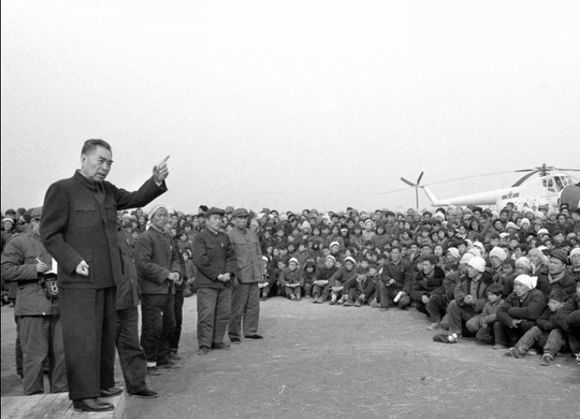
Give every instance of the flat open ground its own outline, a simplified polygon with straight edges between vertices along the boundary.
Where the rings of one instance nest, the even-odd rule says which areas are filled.
[[[538,418],[543,417],[580,418],[580,368],[571,356],[558,356],[552,366],[540,367],[538,356],[530,355],[520,360],[504,357],[502,352],[478,344],[471,339],[455,344],[434,343],[431,338],[435,333],[426,330],[427,318],[415,310],[381,312],[375,309],[312,304],[309,298],[296,303],[279,297],[261,303],[260,331],[265,340],[245,340],[228,351],[213,351],[204,357],[196,355],[196,296],[186,299],[184,310],[184,331],[180,351],[183,357],[181,369],[163,371],[162,375],[148,378],[149,386],[162,394],[159,398],[150,400],[127,398],[127,418],[334,418],[338,417],[429,418]],[[1,396],[22,395],[22,387],[15,373],[14,354],[15,329],[12,308],[2,307]]]

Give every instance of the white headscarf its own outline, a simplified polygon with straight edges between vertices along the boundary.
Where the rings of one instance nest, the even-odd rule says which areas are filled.
[[[528,275],[523,274],[515,278],[514,282],[518,282],[525,286],[531,290],[535,288],[537,283],[537,277],[531,277]]]

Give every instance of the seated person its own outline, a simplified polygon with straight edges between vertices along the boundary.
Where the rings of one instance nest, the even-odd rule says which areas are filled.
[[[343,293],[343,287],[346,282],[353,278],[356,278],[357,273],[356,266],[356,261],[351,257],[346,257],[344,261],[344,266],[338,269],[329,280],[329,285],[331,297],[330,305],[341,304],[346,301],[346,297]]]
[[[398,308],[405,309],[411,304],[411,300],[409,294],[412,285],[413,273],[408,262],[402,259],[401,248],[398,246],[392,246],[390,254],[390,260],[384,264],[379,273],[377,284],[378,301],[381,309],[386,310],[392,306],[398,305]],[[395,304],[394,299],[401,291],[403,294]],[[407,285],[407,289],[405,291],[405,285]]]
[[[264,272],[265,272],[262,277],[258,283],[258,285],[260,292],[260,299],[263,301],[267,300],[270,294],[271,289],[272,285],[271,281],[275,281],[275,275],[272,269],[269,264],[269,260],[268,256],[263,255],[262,258],[262,264]]]
[[[494,331],[496,327],[501,327],[501,324],[497,321],[496,312],[503,301],[503,289],[502,285],[495,283],[489,286],[486,291],[486,296],[488,301],[485,305],[480,315],[475,317],[468,321],[468,324],[471,323],[471,328],[476,329],[476,339],[483,343],[494,344],[493,348],[497,350],[506,348],[501,342],[497,342],[495,336],[500,335],[501,337],[501,331],[498,335]],[[475,319],[479,319],[479,324],[475,326]]]
[[[497,320],[501,323],[502,327],[497,329],[496,343],[506,346],[512,346],[530,329],[535,325],[537,319],[542,313],[546,307],[546,303],[544,295],[541,291],[535,288],[536,284],[537,278],[526,275],[519,275],[514,282],[514,290],[499,307],[496,314]]]
[[[316,275],[316,265],[314,260],[306,260],[303,270],[303,292],[304,296],[309,298],[312,294],[313,282]]]
[[[298,260],[295,258],[291,258],[288,263],[288,267],[283,270],[280,276],[280,283],[284,291],[286,297],[292,300],[301,300],[301,288],[303,285],[302,271],[298,269]]]
[[[561,289],[565,291],[568,297],[570,297],[574,294],[576,286],[573,278],[568,273],[567,268],[567,263],[568,255],[566,250],[562,248],[553,251],[548,262],[548,272],[541,272],[538,276],[538,283],[537,288],[541,290],[547,299],[551,291],[555,289]]]
[[[556,316],[556,321],[560,328],[566,332],[568,343],[573,354],[576,354],[578,360],[580,360],[580,282],[576,282],[576,292],[573,297],[569,299],[561,310],[559,310]]]
[[[502,262],[502,269],[500,273],[496,277],[496,282],[503,286],[503,295],[506,296],[513,292],[513,286],[515,278],[518,274],[515,267],[515,262],[512,258],[508,258]]]
[[[327,255],[325,258],[324,266],[318,269],[317,270],[313,282],[312,297],[313,295],[313,303],[322,303],[327,300],[330,294],[329,280],[332,276],[338,269],[335,258],[331,255]]]
[[[490,273],[486,271],[486,262],[482,257],[476,256],[471,259],[467,264],[467,274],[461,277],[454,291],[454,299],[449,303],[448,310],[448,321],[450,333],[454,333],[460,338],[463,333],[463,323],[467,322],[466,327],[467,331],[475,335],[479,326],[479,317],[486,303],[486,293],[487,287],[493,283],[493,279]],[[438,327],[438,322],[430,326],[432,330]],[[474,317],[473,323],[468,322]]]
[[[345,283],[342,294],[347,296],[343,306],[353,306],[360,307],[362,303],[367,303],[374,293],[375,287],[374,277],[376,274],[376,267],[371,265],[367,270],[358,269],[357,277],[351,279]]]
[[[575,248],[571,250],[569,258],[570,258],[570,264],[568,268],[568,275],[573,278],[577,284],[580,280],[580,248]]]
[[[505,355],[520,358],[524,356],[530,348],[537,346],[544,351],[541,359],[540,364],[544,366],[550,365],[558,351],[562,349],[566,344],[565,333],[556,322],[556,318],[558,311],[564,307],[567,296],[563,290],[553,290],[550,294],[548,306],[537,320],[535,325],[524,334],[519,340],[514,347],[509,350]]]
[[[435,323],[439,323],[446,310],[446,303],[444,294],[443,281],[445,277],[445,273],[443,269],[437,265],[438,259],[433,255],[423,256],[420,263],[421,270],[416,274],[410,295],[411,299],[415,303],[417,310],[425,314],[429,317],[431,324]]]

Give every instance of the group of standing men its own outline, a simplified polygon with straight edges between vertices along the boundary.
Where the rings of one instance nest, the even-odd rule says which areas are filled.
[[[242,328],[244,337],[250,339],[262,339],[257,333],[259,317],[259,292],[258,283],[264,273],[260,243],[256,234],[248,228],[248,211],[242,208],[235,210],[233,216],[235,228],[226,233],[221,231],[225,210],[213,207],[206,212],[206,228],[195,236],[193,244],[193,261],[197,269],[196,279],[198,316],[197,330],[199,355],[205,355],[212,349],[229,349],[230,345],[223,340],[227,329],[231,343],[241,344]]]
[[[51,391],[68,391],[75,411],[112,411],[115,406],[101,399],[122,393],[114,381],[115,345],[118,349],[128,393],[141,397],[156,397],[157,393],[147,389],[145,375],[159,365],[170,364],[169,353],[170,334],[175,328],[175,318],[167,314],[173,313],[175,285],[183,281],[175,247],[165,229],[168,219],[167,208],[158,204],[150,213],[151,228],[136,243],[134,264],[124,238],[117,225],[117,211],[146,205],[168,190],[164,181],[168,177],[167,158],[153,168],[153,175],[137,191],[129,192],[105,181],[113,163],[111,146],[103,140],[87,140],[81,150],[81,168],[70,178],[54,182],[47,191],[43,207],[33,210],[30,234],[14,242],[16,256],[11,260],[2,257],[2,273],[9,272],[19,284],[19,292],[34,296],[38,301],[31,305],[31,298],[18,298],[15,315],[20,316],[19,328],[24,356],[24,376],[25,394],[43,393],[42,374],[46,356],[57,353],[61,356],[51,360]],[[231,343],[241,343],[242,329],[244,338],[258,339],[259,299],[258,282],[264,274],[259,239],[248,227],[248,210],[238,209],[234,214],[236,228],[226,234],[221,230],[224,211],[215,207],[206,212],[206,228],[194,238],[193,261],[197,268],[196,287],[198,291],[198,354],[203,355],[213,349],[230,349],[230,344],[223,342],[227,329]],[[40,279],[51,266],[52,258],[58,262],[58,298],[49,299]],[[139,294],[142,299],[143,330],[140,344],[138,338],[138,314]],[[34,337],[42,334],[45,344],[39,346]],[[63,345],[59,348],[47,346],[60,341]]]

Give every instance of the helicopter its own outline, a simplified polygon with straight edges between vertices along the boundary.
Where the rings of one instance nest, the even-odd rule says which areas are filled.
[[[420,174],[415,183],[401,177],[402,182],[416,189],[417,208],[418,206],[418,190],[423,189],[434,207],[441,207],[453,205],[460,206],[467,206],[494,205],[500,209],[512,204],[516,210],[530,209],[535,210],[543,208],[558,210],[563,203],[567,204],[570,209],[580,208],[580,183],[575,183],[572,177],[565,172],[580,171],[580,169],[565,169],[544,165],[530,169],[517,170],[514,172],[528,172],[510,187],[445,199],[438,199],[428,186],[420,185],[424,172]]]

